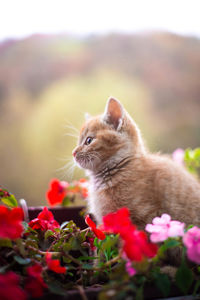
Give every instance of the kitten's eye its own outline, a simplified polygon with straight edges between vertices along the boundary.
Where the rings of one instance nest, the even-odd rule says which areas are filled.
[[[85,145],[88,145],[92,142],[93,138],[91,137],[87,137],[85,143]]]

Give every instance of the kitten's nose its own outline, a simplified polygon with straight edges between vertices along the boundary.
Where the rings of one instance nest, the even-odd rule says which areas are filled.
[[[75,149],[72,153],[73,156],[75,157],[77,153]]]

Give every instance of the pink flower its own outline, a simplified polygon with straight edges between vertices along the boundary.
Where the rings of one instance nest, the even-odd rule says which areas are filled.
[[[130,277],[134,276],[137,272],[136,271],[132,266],[132,265],[131,261],[127,261],[125,266],[126,268],[126,270]]]
[[[183,165],[184,161],[184,150],[180,148],[176,149],[172,154],[172,159],[176,162],[181,165]]]
[[[145,230],[150,233],[151,233],[150,238],[151,241],[155,243],[164,241],[170,237],[184,236],[184,226],[185,224],[178,221],[172,221],[170,216],[167,214],[162,214],[162,216],[161,217],[157,217],[153,219],[152,224],[147,224]]]
[[[200,228],[194,226],[186,232],[183,238],[183,242],[187,249],[187,255],[190,260],[196,263],[200,264]]]

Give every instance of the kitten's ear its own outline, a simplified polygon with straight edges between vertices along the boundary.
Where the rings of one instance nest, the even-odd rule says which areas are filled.
[[[113,126],[115,130],[120,130],[123,122],[124,111],[122,106],[119,101],[115,99],[112,97],[110,97],[107,102],[107,103],[104,114],[103,119],[105,122]]]

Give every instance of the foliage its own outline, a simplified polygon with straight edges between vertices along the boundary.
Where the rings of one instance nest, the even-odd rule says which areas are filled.
[[[172,153],[172,159],[178,163],[178,164],[183,165],[186,167],[189,172],[197,176],[198,177],[200,177],[200,148],[196,148],[192,150],[191,148],[187,148],[186,150],[179,148]]]
[[[153,232],[157,230],[156,224],[163,224],[159,229],[163,231],[162,242],[156,245],[147,240],[146,233],[139,230],[130,222],[129,211],[125,208],[104,217],[102,226],[98,227],[87,215],[86,221],[89,227],[81,231],[73,221],[65,222],[60,226],[50,211],[45,207],[37,218],[27,223],[23,221],[23,216],[20,208],[13,208],[7,200],[5,203],[11,207],[0,206],[1,217],[0,226],[0,285],[7,287],[6,291],[0,287],[0,297],[4,299],[17,300],[25,300],[29,297],[36,298],[49,293],[60,295],[67,294],[70,290],[81,286],[85,288],[97,284],[102,287],[98,297],[102,299],[123,299],[129,295],[135,295],[136,299],[142,299],[150,286],[159,291],[165,297],[170,295],[173,284],[179,289],[180,294],[186,294],[190,292],[198,293],[200,288],[200,269],[198,265],[200,258],[200,253],[195,243],[191,243],[199,233],[200,229],[186,228],[184,233],[180,228],[180,224],[165,216],[158,217],[153,220],[152,226],[148,225],[147,229],[151,231],[150,240]],[[183,252],[181,262],[177,267],[173,280],[163,269],[163,260],[169,250],[178,248]],[[12,236],[7,229],[9,225],[14,231],[17,224],[10,222],[10,214],[16,215],[15,222],[21,226],[21,231],[16,231],[17,235]],[[10,195],[6,190],[1,191],[1,196],[9,199]],[[194,262],[191,269],[187,256]],[[170,228],[166,233],[166,227]],[[193,254],[191,257],[191,249]]]
[[[200,176],[200,148],[197,148],[193,150],[189,148],[185,150],[184,159],[184,161],[188,170],[198,176]]]

